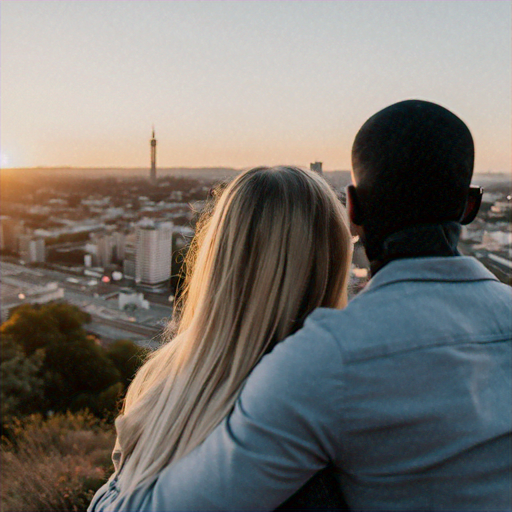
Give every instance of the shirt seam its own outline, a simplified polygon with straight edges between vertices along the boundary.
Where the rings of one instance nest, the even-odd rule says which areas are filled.
[[[362,291],[365,295],[372,292],[387,286],[399,283],[410,282],[428,282],[451,283],[456,283],[460,284],[467,283],[473,283],[477,282],[488,281],[499,282],[496,278],[486,277],[477,278],[461,279],[455,279],[427,278],[429,277],[421,278],[414,278],[398,278],[379,284],[375,284]]]
[[[512,331],[510,334],[481,337],[483,339],[473,339],[461,338],[455,339],[451,342],[445,341],[433,342],[426,340],[424,344],[412,346],[390,351],[390,352],[351,358],[350,356],[343,358],[347,364],[369,361],[373,359],[380,359],[392,357],[396,355],[400,355],[409,352],[424,350],[428,350],[432,348],[447,347],[466,344],[470,345],[499,343],[510,342],[512,337]],[[339,351],[343,351],[341,347]]]
[[[341,403],[346,403],[345,382],[344,374],[342,369],[345,363],[343,352],[336,338],[329,328],[320,326],[329,336],[332,342],[335,346],[339,357],[341,373],[340,374],[340,387]],[[343,458],[345,454],[343,443],[339,443],[340,454],[336,454],[336,443],[332,443],[333,447],[333,452],[329,458],[329,462],[335,466],[337,466],[338,460],[338,455]],[[343,425],[343,414],[341,414],[342,408],[337,408],[338,414],[338,421],[334,424],[339,425]],[[340,440],[342,437],[342,432],[333,432],[333,437]]]

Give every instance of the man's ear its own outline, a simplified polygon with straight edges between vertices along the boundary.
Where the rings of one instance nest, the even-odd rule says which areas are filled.
[[[357,193],[355,185],[348,185],[346,193],[347,197],[347,209],[349,218],[352,223],[357,226],[362,226],[364,222],[364,217],[363,213]]]
[[[483,188],[475,186],[470,186],[467,200],[465,209],[460,222],[462,225],[466,225],[472,222],[475,218],[479,210],[481,204],[483,193]]]

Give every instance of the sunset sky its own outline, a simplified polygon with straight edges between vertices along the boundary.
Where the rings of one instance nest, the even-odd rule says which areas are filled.
[[[158,141],[158,165],[162,167],[246,166],[282,164],[307,165],[314,160],[324,161],[324,169],[350,169],[350,148],[357,130],[368,117],[385,106],[404,99],[417,98],[438,102],[458,115],[469,125],[476,142],[476,171],[511,171],[512,107],[511,2],[506,0],[412,1],[304,1],[197,1],[44,1],[2,0],[0,6],[0,107],[0,143],[2,167],[63,166],[100,167],[145,167],[149,165],[149,140],[153,123]]]

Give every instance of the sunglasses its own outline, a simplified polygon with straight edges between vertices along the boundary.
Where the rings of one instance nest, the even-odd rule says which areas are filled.
[[[466,206],[462,218],[460,222],[462,225],[466,225],[472,222],[475,218],[479,210],[482,200],[484,189],[478,186],[470,186]]]

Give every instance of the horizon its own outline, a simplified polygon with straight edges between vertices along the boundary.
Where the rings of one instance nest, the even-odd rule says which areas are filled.
[[[144,173],[149,173],[150,166],[135,166],[131,167],[125,166],[74,166],[60,165],[58,166],[43,166],[21,167],[0,167],[0,171],[33,170],[92,170],[96,171],[109,170],[121,171],[125,170],[132,171],[140,171]],[[214,166],[187,166],[157,167],[157,178],[159,178],[158,171],[177,171],[181,170],[206,171],[224,170],[236,172],[239,172],[259,166],[253,165],[245,167],[235,167],[224,165],[216,165]],[[473,175],[509,175],[512,180],[512,171],[496,171],[492,170],[480,171],[474,170]],[[351,173],[351,169],[325,169],[321,170],[325,173],[336,172],[342,172]],[[289,164],[302,168],[308,169],[310,165],[296,164]]]
[[[274,166],[282,162],[323,162],[325,170],[350,169],[350,148],[355,134],[367,118],[388,105],[411,97],[432,101],[448,108],[467,124],[475,138],[477,172],[509,173],[512,156],[512,23],[512,4],[495,0],[448,2],[402,2],[369,0],[365,2],[244,2],[222,1],[200,2],[29,2],[1,0],[1,79],[0,168],[145,168],[149,163],[151,128],[156,127],[158,168],[250,168],[254,161]]]

